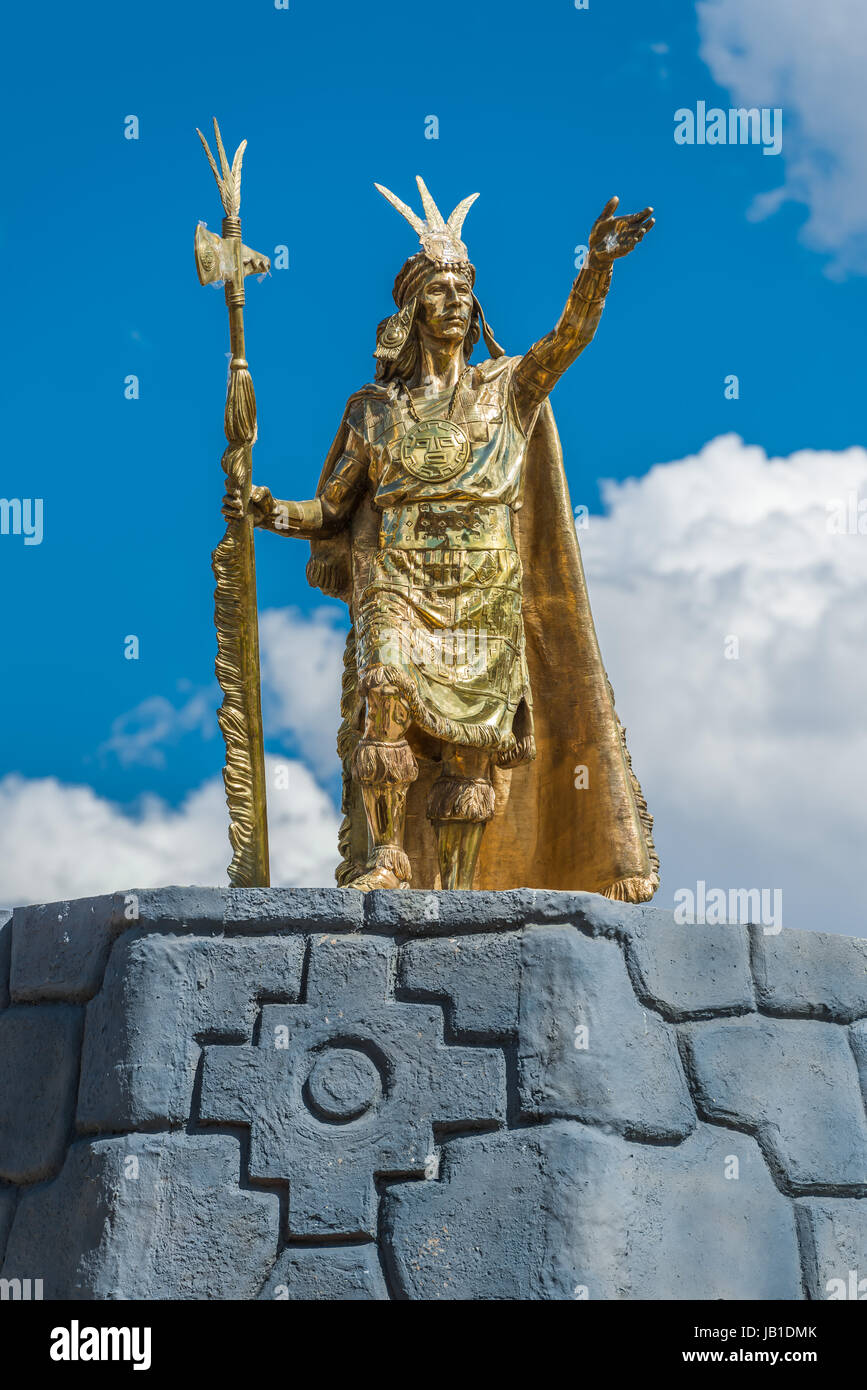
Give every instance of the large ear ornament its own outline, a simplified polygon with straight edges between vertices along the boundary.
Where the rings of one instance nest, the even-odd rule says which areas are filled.
[[[388,319],[377,336],[377,343],[374,354],[375,357],[392,361],[397,358],[405,345],[411,331],[416,311],[417,299],[415,295],[397,312]]]

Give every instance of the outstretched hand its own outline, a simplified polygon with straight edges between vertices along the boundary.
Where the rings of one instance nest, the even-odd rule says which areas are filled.
[[[620,199],[616,196],[610,199],[593,225],[589,241],[589,262],[595,269],[601,269],[611,264],[613,260],[628,254],[632,251],[654,224],[655,220],[652,216],[653,208],[649,206],[640,212],[619,217],[615,215]]]

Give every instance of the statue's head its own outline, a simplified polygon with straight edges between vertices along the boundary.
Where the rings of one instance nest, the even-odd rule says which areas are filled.
[[[482,332],[492,357],[503,354],[487,325],[480,305],[473,292],[475,272],[460,234],[466,213],[478,194],[464,199],[445,222],[421,178],[417,180],[428,221],[423,221],[389,191],[375,185],[419,234],[422,249],[405,263],[394,282],[393,295],[398,311],[377,327],[377,379],[409,378],[415,369],[420,339],[453,345],[468,359]]]

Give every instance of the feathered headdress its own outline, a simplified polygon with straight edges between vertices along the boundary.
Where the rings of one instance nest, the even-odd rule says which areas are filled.
[[[479,195],[475,193],[463,199],[455,208],[448,218],[444,219],[421,177],[416,177],[426,217],[424,221],[395,195],[379,183],[376,188],[413,228],[419,237],[422,250],[407,261],[396,279],[393,294],[398,311],[378,326],[375,356],[382,361],[395,361],[401,354],[411,331],[415,316],[418,292],[433,271],[448,268],[463,274],[472,288],[475,280],[475,269],[470,262],[467,249],[460,235],[468,211]],[[490,329],[478,300],[473,298],[485,342],[492,357],[502,356],[503,352]]]
[[[479,195],[475,193],[462,200],[445,221],[421,177],[417,175],[416,180],[426,216],[426,221],[417,216],[411,208],[385,187],[377,183],[375,187],[415,230],[418,235],[424,253],[429,260],[438,265],[468,264],[469,260],[467,248],[461,239],[460,234],[467,212]]]

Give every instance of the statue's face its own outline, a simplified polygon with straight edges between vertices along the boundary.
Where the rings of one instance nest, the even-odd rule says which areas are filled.
[[[473,309],[473,293],[467,281],[462,275],[453,272],[443,271],[429,280],[420,294],[418,304],[418,317],[423,327],[430,336],[440,340],[462,342],[469,330]]]

